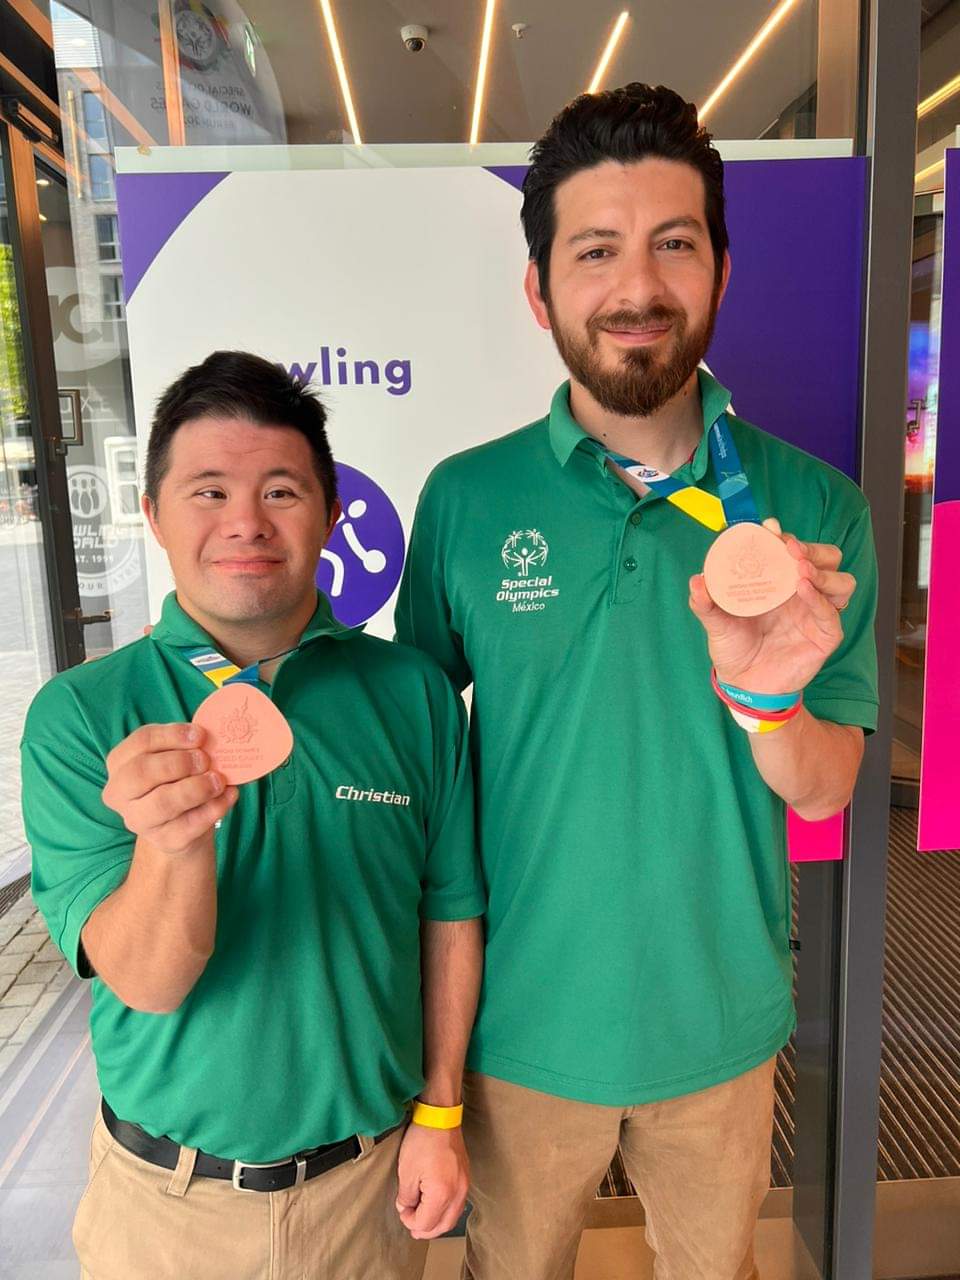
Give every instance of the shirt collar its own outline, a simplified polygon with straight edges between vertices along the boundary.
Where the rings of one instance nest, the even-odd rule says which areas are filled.
[[[180,605],[175,592],[170,592],[164,599],[160,619],[151,633],[151,638],[158,643],[178,648],[187,648],[208,645],[216,651],[218,647],[213,639]],[[329,600],[323,592],[317,590],[317,603],[316,608],[300,639],[300,646],[324,635],[336,640],[350,638],[364,631],[362,626],[349,628],[338,622],[333,615]]]
[[[603,452],[597,441],[583,430],[572,415],[570,404],[570,384],[568,380],[558,388],[553,397],[548,418],[549,437],[552,449],[561,466],[565,466],[575,449],[583,447],[603,458]],[[706,474],[709,458],[708,434],[711,426],[728,409],[731,399],[730,392],[703,367],[697,369],[703,416],[703,434],[690,464],[694,480],[699,480]]]
[[[548,418],[549,437],[552,449],[561,466],[565,466],[575,449],[583,443],[589,443],[592,439],[580,426],[573,417],[570,405],[570,384],[569,380],[559,386],[553,396]]]

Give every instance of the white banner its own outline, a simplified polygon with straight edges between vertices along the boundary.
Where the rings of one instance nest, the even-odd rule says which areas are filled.
[[[526,253],[518,221],[518,191],[482,168],[232,173],[201,199],[175,229],[135,286],[126,306],[138,432],[143,449],[157,398],[177,374],[218,348],[247,349],[312,379],[328,409],[330,441],[341,472],[345,517],[330,547],[324,584],[344,622],[370,618],[371,631],[392,635],[392,602],[403,556],[403,528],[408,534],[419,490],[430,468],[449,454],[522,425],[545,413],[553,389],[565,375],[549,335],[535,327],[521,289]],[[151,616],[172,584],[163,554],[153,545],[148,553]],[[128,241],[137,231],[123,224],[124,260],[134,255]]]

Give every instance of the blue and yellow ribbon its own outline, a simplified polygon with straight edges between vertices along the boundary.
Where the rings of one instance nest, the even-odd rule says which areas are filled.
[[[204,647],[183,649],[184,656],[218,688],[228,683],[240,682],[258,685],[259,661],[244,669],[240,668],[218,652]]]
[[[711,427],[709,435],[710,454],[717,478],[718,496],[696,486],[679,480],[674,476],[621,455],[606,451],[610,460],[689,516],[716,533],[730,525],[743,522],[759,523],[759,515],[724,413]]]

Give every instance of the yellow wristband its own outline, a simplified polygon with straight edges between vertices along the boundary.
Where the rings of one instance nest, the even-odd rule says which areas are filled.
[[[727,708],[735,722],[749,733],[758,733],[763,734],[773,732],[781,728],[795,717],[792,715],[784,719],[776,720],[766,720],[760,719],[740,713],[727,702]]]
[[[463,1108],[462,1104],[454,1107],[437,1107],[415,1100],[413,1106],[412,1123],[425,1127],[447,1130],[459,1127],[462,1123]]]

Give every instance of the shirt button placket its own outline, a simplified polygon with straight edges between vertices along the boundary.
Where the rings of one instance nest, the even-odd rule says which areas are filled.
[[[639,510],[635,510],[629,514],[624,524],[618,564],[616,566],[616,577],[617,581],[616,602],[621,603],[629,601],[641,595],[643,574],[641,570],[642,558],[642,533],[643,513]]]

